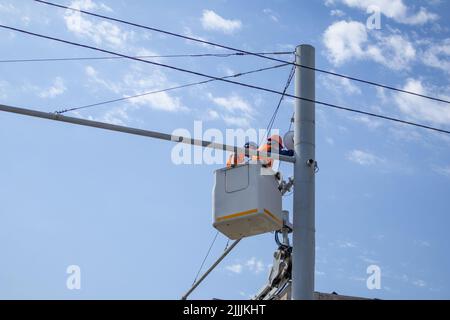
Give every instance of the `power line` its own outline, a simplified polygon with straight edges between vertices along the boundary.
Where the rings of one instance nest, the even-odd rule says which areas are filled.
[[[274,123],[278,112],[280,108],[281,104],[284,99],[284,97],[289,87],[293,77],[295,73],[295,66],[292,66],[287,82],[284,88],[277,105],[267,127],[266,132],[268,138],[269,133],[272,129]]]
[[[224,250],[225,252],[227,250],[229,245],[230,240],[228,237],[227,240]]]
[[[64,9],[78,12],[99,18],[117,22],[128,25],[144,29],[169,35],[176,37],[217,47],[229,50],[247,54],[274,61],[285,63],[289,63],[299,67],[308,69],[334,76],[339,77],[366,84],[376,86],[387,89],[424,98],[444,103],[450,104],[450,100],[447,100],[426,95],[386,85],[379,83],[337,73],[326,70],[308,66],[268,56],[220,44],[172,32],[131,22],[124,20],[90,12],[85,10],[78,9],[63,5],[41,0],[33,0],[35,1],[44,4]]]
[[[274,94],[283,95],[283,92],[267,88],[245,83],[217,77],[198,72],[177,67],[152,61],[144,60],[107,50],[91,46],[73,42],[48,36],[35,33],[28,31],[7,26],[0,24],[0,28],[11,30],[30,35],[71,45],[85,48],[126,58],[136,61],[142,62],[174,70],[213,79],[232,84],[238,85],[249,88]],[[341,106],[312,99],[301,97],[286,93],[285,96],[301,100],[315,103],[332,108],[352,112],[395,122],[414,126],[426,129],[443,133],[450,134],[450,131],[408,121],[369,112]],[[286,62],[288,64],[292,63]]]
[[[192,284],[192,286],[195,284],[201,271],[202,270],[205,263],[208,257],[215,242],[219,233],[219,231],[217,231],[213,239],[205,256],[196,275]]]
[[[197,288],[199,284],[203,282],[203,281],[214,269],[234,248],[243,238],[239,238],[232,243],[230,247],[225,250],[222,254],[211,266],[192,286],[182,297],[181,300],[186,300],[189,295]]]
[[[75,57],[53,58],[41,58],[19,59],[10,59],[0,60],[0,63],[13,63],[36,62],[47,62],[70,61],[98,60],[113,60],[124,59],[124,57],[117,57],[105,56],[103,57]],[[143,59],[156,58],[183,58],[212,57],[224,57],[241,56],[245,56],[248,54],[236,52],[238,53],[218,53],[186,54],[160,55],[150,55],[135,56],[133,57]],[[262,52],[257,54],[266,55],[281,55],[294,54],[291,52]]]
[[[64,109],[59,111],[54,112],[58,114],[63,114],[65,113],[93,107],[108,104],[127,100],[149,95],[154,94],[170,91],[183,88],[204,84],[218,80],[214,79],[210,79],[202,81],[191,83],[183,85],[167,88],[144,93],[131,96],[122,97],[122,98],[113,99],[105,101],[72,108],[68,109]],[[235,74],[228,76],[223,77],[220,79],[224,79],[238,77],[250,74],[264,71],[278,68],[288,65],[286,64],[280,64],[274,66],[263,68]]]

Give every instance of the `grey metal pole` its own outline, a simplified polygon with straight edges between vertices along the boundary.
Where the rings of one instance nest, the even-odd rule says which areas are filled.
[[[298,99],[295,102],[294,145],[296,161],[294,165],[293,226],[293,251],[292,274],[292,300],[312,300],[314,291],[315,253],[315,132],[315,103]],[[315,101],[315,71],[297,66],[295,80],[295,95]],[[296,48],[296,63],[315,68],[315,48],[309,45],[301,45]]]
[[[251,156],[258,155],[265,157],[273,158],[278,160],[292,163],[295,162],[295,158],[293,157],[273,153],[270,155],[266,153],[253,150],[207,141],[174,135],[136,128],[122,126],[74,117],[70,117],[55,113],[44,112],[35,110],[15,107],[0,104],[0,111],[27,116],[63,122],[78,125],[97,128],[107,130],[125,133],[152,138],[170,141],[178,143],[182,143],[220,150],[243,153]]]
[[[213,270],[233,249],[242,239],[242,238],[234,241],[227,250],[225,250],[222,254],[215,262],[193,285],[182,297],[181,300],[186,300],[187,298],[200,284]]]

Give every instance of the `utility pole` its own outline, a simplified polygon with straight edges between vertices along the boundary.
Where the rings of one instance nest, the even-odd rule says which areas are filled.
[[[296,99],[295,104],[294,137],[295,162],[294,167],[293,224],[292,283],[292,300],[312,300],[314,292],[315,254],[315,138],[315,102]],[[295,96],[315,100],[315,70],[297,66],[295,77]],[[296,48],[296,63],[313,68],[315,67],[315,48],[309,45],[301,45]]]

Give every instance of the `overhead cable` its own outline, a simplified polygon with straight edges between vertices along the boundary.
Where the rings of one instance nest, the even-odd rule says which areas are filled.
[[[206,80],[177,86],[156,90],[152,91],[125,97],[113,99],[91,104],[55,111],[55,113],[61,114],[65,113],[98,106],[118,102],[133,99],[153,94],[157,94],[174,90],[194,86],[204,84],[218,80],[215,79]],[[240,73],[239,73],[219,78],[222,79],[233,78],[264,71],[278,68],[288,65],[286,64],[280,64],[274,66],[263,68],[258,69]]]
[[[113,60],[124,59],[124,57],[110,56],[102,56],[100,57],[74,57],[52,58],[40,58],[18,59],[8,59],[0,60],[0,63],[14,63],[37,62],[47,62],[70,61],[99,60]],[[162,58],[187,58],[210,57],[220,57],[245,56],[249,54],[237,52],[238,53],[213,53],[191,54],[184,54],[162,55],[147,55],[133,56],[141,59]],[[266,55],[274,55],[293,54],[293,52],[262,52],[257,54]]]
[[[202,39],[192,37],[177,33],[164,30],[159,28],[151,27],[145,25],[103,15],[84,10],[71,7],[47,1],[39,0],[33,0],[35,1],[44,4],[56,7],[81,13],[99,18],[108,20],[156,32],[180,38],[187,40],[205,44],[229,50],[247,54],[274,61],[285,63],[289,63],[299,67],[313,70],[330,75],[343,78],[378,87],[424,98],[444,103],[450,104],[450,100],[448,100],[414,92],[375,82],[351,76],[349,76],[326,70],[308,66],[294,62],[290,62],[280,59],[245,50],[240,49],[216,43]]]
[[[67,44],[80,47],[127,58],[136,61],[138,61],[178,71],[217,80],[224,82],[274,94],[283,95],[283,92],[250,84],[240,82],[209,75],[199,72],[185,69],[157,62],[140,59],[119,53],[91,46],[70,41],[48,36],[16,28],[3,25],[0,24],[0,28],[11,30],[30,35]],[[285,96],[309,102],[317,103],[317,104],[340,110],[343,110],[391,121],[414,126],[438,132],[450,134],[450,131],[426,125],[391,117],[351,108],[307,98],[286,93]]]

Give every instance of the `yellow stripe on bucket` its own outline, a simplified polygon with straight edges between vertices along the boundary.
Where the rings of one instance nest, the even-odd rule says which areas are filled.
[[[239,217],[255,213],[259,212],[258,211],[258,209],[252,209],[250,210],[249,210],[220,217],[215,220],[217,221],[221,221]],[[281,224],[283,224],[283,222],[268,210],[266,209],[264,209],[264,213],[266,214],[274,220]]]
[[[229,219],[238,217],[247,215],[258,212],[258,209],[252,209],[250,210],[241,212],[232,214],[230,215],[220,217],[216,219],[216,221],[220,221]]]
[[[277,221],[278,223],[283,224],[283,222],[269,211],[270,210],[264,209],[264,212],[268,215],[273,219]]]

